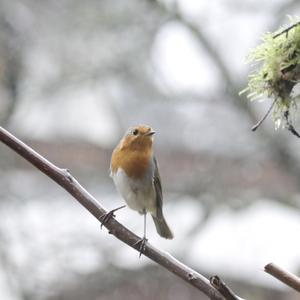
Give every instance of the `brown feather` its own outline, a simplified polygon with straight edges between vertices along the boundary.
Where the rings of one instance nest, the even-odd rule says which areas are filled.
[[[122,168],[126,172],[127,176],[134,178],[141,178],[145,173],[148,167],[153,154],[152,145],[153,141],[151,136],[143,135],[149,131],[149,128],[139,127],[141,135],[137,136],[132,135],[128,135],[123,138],[120,143],[115,149],[112,154],[111,163],[111,170],[112,174],[117,172],[118,168]]]

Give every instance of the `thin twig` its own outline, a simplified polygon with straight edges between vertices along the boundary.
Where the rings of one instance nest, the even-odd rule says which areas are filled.
[[[299,138],[300,138],[300,135],[296,130],[292,124],[288,123],[287,129],[294,135]]]
[[[262,118],[262,119],[255,124],[251,129],[252,131],[256,131],[259,126],[263,123],[268,116],[272,110],[278,98],[275,98],[271,105],[266,113]]]
[[[300,134],[299,134],[291,123],[290,121],[290,117],[289,110],[286,110],[284,113],[284,117],[286,122],[286,126],[287,130],[291,132],[294,135],[299,138],[300,138]]]
[[[93,196],[86,191],[70,173],[68,170],[59,168],[7,131],[4,128],[0,127],[0,141],[5,144],[45,174],[66,190],[95,217],[96,217],[100,223],[101,216],[108,213]],[[169,254],[156,248],[147,242],[143,254],[179,277],[207,295],[211,300],[224,300],[224,297],[214,288],[210,284],[207,278],[182,263]],[[131,247],[139,251],[138,241],[142,239],[136,235],[114,219],[115,218],[111,218],[103,225],[108,229],[109,233],[113,235],[117,238]]]
[[[234,293],[225,283],[219,276],[216,275],[209,278],[211,285],[215,288],[224,296],[226,300],[239,300],[240,298],[234,294]]]
[[[300,21],[298,22],[294,24],[293,24],[282,31],[273,36],[274,39],[281,35],[285,33],[287,33],[292,29],[297,26],[300,25]]]
[[[264,267],[264,271],[269,274],[276,278],[290,287],[299,292],[300,292],[300,278],[291,273],[287,271],[286,271],[275,264],[273,263],[269,263]]]

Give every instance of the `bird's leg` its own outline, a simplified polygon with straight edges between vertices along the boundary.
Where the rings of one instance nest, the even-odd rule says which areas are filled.
[[[126,207],[126,205],[122,205],[124,206],[121,206],[111,210],[108,212],[100,216],[99,219],[101,223],[101,230],[103,226],[103,225],[107,223],[112,217],[115,217],[115,214],[114,213],[118,210],[122,209],[122,208]]]
[[[144,254],[144,252],[146,248],[146,244],[148,240],[147,241],[146,234],[146,211],[144,208],[143,212],[144,216],[144,233],[143,238],[136,242],[133,246],[135,246],[139,245],[138,249],[139,251],[139,256],[140,258],[143,252]]]

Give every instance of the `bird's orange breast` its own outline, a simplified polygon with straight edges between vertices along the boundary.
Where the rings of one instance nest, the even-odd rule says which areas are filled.
[[[133,151],[127,148],[122,149],[119,145],[112,153],[111,164],[111,170],[112,174],[115,174],[119,168],[123,169],[127,175],[132,178],[138,179],[143,177],[149,168],[151,162],[152,156],[152,149],[137,150]]]

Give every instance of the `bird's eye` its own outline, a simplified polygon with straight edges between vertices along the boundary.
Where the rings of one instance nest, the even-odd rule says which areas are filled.
[[[138,129],[134,129],[132,133],[132,134],[136,136],[136,134],[137,136],[139,132]]]

